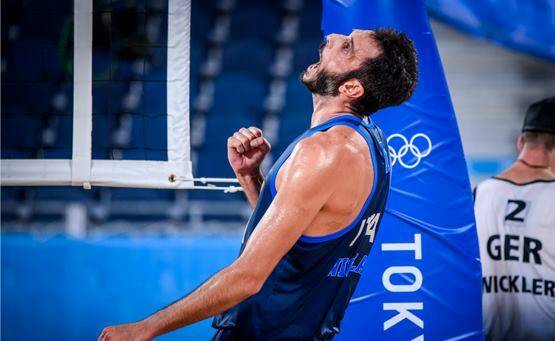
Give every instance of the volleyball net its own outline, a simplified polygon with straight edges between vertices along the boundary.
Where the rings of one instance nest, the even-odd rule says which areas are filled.
[[[209,183],[234,183],[236,179],[216,178],[193,178],[190,147],[189,106],[190,0],[111,1],[107,0],[76,0],[72,1],[26,5],[23,1],[7,5],[18,8],[18,13],[7,18],[17,20],[18,25],[8,23],[8,41],[7,71],[2,80],[3,95],[2,132],[2,185],[46,185],[101,186],[186,189],[198,188],[237,191],[237,186],[221,187]]]

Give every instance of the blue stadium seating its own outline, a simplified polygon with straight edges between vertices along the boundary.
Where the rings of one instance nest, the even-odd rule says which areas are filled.
[[[244,73],[225,73],[216,79],[215,84],[215,88],[214,105],[212,111],[215,115],[229,117],[254,117],[259,116],[263,99],[266,94],[267,85],[257,77]]]
[[[279,28],[280,21],[279,12],[271,6],[268,6],[268,2],[254,2],[235,12],[232,18],[231,33],[231,37],[245,37],[263,40],[264,41],[271,41],[275,36],[275,34]]]
[[[224,57],[223,68],[225,72],[235,72],[248,73],[262,77],[267,75],[271,63],[274,55],[274,48],[271,43],[267,41],[248,38],[250,39],[233,40],[229,40],[224,50]]]
[[[144,75],[144,80],[149,81],[165,81],[166,78],[167,50],[165,47],[153,47],[149,49],[149,53],[151,57],[148,60],[149,67],[147,72]]]
[[[24,82],[16,83],[8,82],[3,84],[2,85],[2,116],[14,114],[45,114],[48,110],[52,101],[53,93],[53,88],[49,83],[43,82]]]
[[[299,72],[299,73],[305,69],[311,64],[319,60],[318,49],[320,41],[302,39],[302,40],[297,43],[295,47],[294,60],[294,69]]]
[[[297,116],[294,114],[300,111],[304,111],[308,114],[310,114],[312,106],[312,99],[310,94],[304,85],[300,81],[298,75],[293,75],[287,79],[287,85],[286,98],[285,105],[283,111],[283,116]]]
[[[201,58],[203,57],[203,52],[201,49],[201,44],[191,40],[190,51],[190,98],[194,99],[198,93],[198,88],[199,70],[201,62]]]
[[[302,32],[302,41],[314,41],[317,45],[322,39],[322,30],[320,29],[321,23],[321,1],[315,0],[310,1],[306,1],[305,5],[303,9],[300,14],[301,21],[300,28],[300,32]]]
[[[165,82],[146,81],[142,83],[142,87],[143,85],[141,100],[138,111],[147,116],[161,116],[166,115],[167,111],[166,106],[166,86]]]
[[[54,13],[43,17],[38,22],[45,23],[42,25],[35,25],[40,27],[41,31],[43,47],[48,48],[72,46],[67,43],[73,41],[73,35],[72,20],[65,13],[61,14]]]
[[[128,88],[128,84],[126,82],[104,81],[93,81],[93,87],[92,91],[93,101],[93,116],[96,114],[114,114],[120,112],[122,99]]]
[[[3,77],[3,81],[32,81],[44,80],[43,72],[42,57],[43,52],[39,49],[15,49],[9,53],[6,59],[6,71]]]
[[[73,0],[40,1],[19,1],[10,0],[2,2],[8,2],[11,8],[18,6],[22,12],[26,13],[45,14],[62,14],[74,11],[73,10]]]
[[[55,148],[57,147],[47,147],[49,148],[44,148],[40,150],[40,157],[46,159],[67,159],[71,158],[72,152],[72,151],[71,147]]]
[[[139,149],[124,149],[121,154],[122,156],[121,158],[125,160],[140,160],[159,161],[163,161],[167,160],[167,154],[165,150],[158,150],[160,149],[153,150],[141,148]],[[114,157],[110,157],[111,160]]]
[[[50,117],[54,124],[56,132],[56,137],[51,147],[63,149],[68,146],[71,146],[72,142],[72,133],[73,117],[69,115],[58,115],[56,116]]]
[[[92,132],[92,145],[93,159],[103,159],[107,158],[108,154],[108,150],[112,145],[111,139],[109,137],[115,123],[114,116],[104,113],[98,113],[93,116],[93,124],[94,128]]]
[[[21,15],[18,19],[18,37],[11,42],[11,47],[15,49],[20,48],[36,48],[39,43],[41,47],[44,40],[45,36],[42,25],[38,25],[36,24],[43,21],[41,15],[37,13],[31,14],[26,13]]]
[[[3,146],[1,155],[3,159],[32,159],[36,157],[36,150],[32,149],[12,148]],[[5,190],[3,186],[2,191]]]
[[[93,62],[92,66],[93,70],[93,81],[108,81],[111,79],[110,66],[110,59],[109,54],[102,49],[101,48],[93,47]]]
[[[34,115],[28,115],[24,114],[16,115],[8,115],[2,114],[1,118],[2,132],[2,149],[7,148],[12,148],[29,149],[36,148],[39,144],[39,139],[42,129],[42,117]]]
[[[46,80],[50,82],[54,82],[58,79],[59,75],[64,73],[64,61],[65,59],[63,55],[67,53],[69,58],[67,62],[71,62],[73,53],[72,49],[56,48],[51,48],[49,49],[44,49],[41,56],[42,60],[41,66]]]
[[[175,196],[175,191],[171,190],[160,190],[138,189],[119,188],[115,188],[111,190],[111,200],[117,201],[118,200],[134,201],[155,200],[164,200],[171,201]]]
[[[142,152],[143,149],[164,151],[167,149],[166,136],[166,117],[161,115],[159,116],[151,117],[143,115],[132,115],[131,138],[129,144],[124,147],[131,149],[137,149]]]
[[[204,143],[192,152],[197,156],[194,166],[196,176],[217,177],[232,177],[233,173],[227,162],[226,151],[227,137],[242,126],[261,126],[265,114],[264,103],[272,77],[270,69],[281,43],[293,49],[293,71],[286,79],[285,105],[278,115],[280,120],[279,141],[273,147],[274,158],[300,133],[308,126],[312,104],[309,93],[298,80],[298,74],[318,58],[317,48],[321,38],[319,0],[306,1],[299,14],[301,38],[296,42],[279,43],[276,38],[285,15],[297,15],[282,8],[284,1],[264,2],[253,0],[238,0],[234,8],[219,8],[216,1],[193,0],[190,60],[190,98],[192,103],[198,94],[200,81],[214,82],[213,105],[204,114],[206,125]],[[137,10],[137,34],[132,37],[120,37],[113,31],[128,15],[128,1],[94,0],[94,26],[101,25],[100,15],[112,11],[108,31],[112,32],[108,42],[95,35],[93,54],[93,159],[166,160],[166,81],[167,2],[135,1],[133,8]],[[29,6],[27,2],[20,3],[23,15],[5,16],[5,10],[16,3],[8,0],[2,3],[3,14],[2,26],[3,62],[6,66],[2,72],[2,158],[67,158],[71,155],[72,123],[72,32],[71,18],[72,0],[32,1],[40,5]],[[170,202],[175,200],[175,191],[118,188],[84,191],[79,187],[42,188],[2,188],[3,199],[22,201],[29,200],[100,201],[100,193],[108,193],[111,201],[128,200],[146,201],[159,200]],[[222,70],[208,79],[201,79],[200,69],[208,55],[208,50],[215,47],[222,48]],[[208,38],[217,18],[222,15],[230,17],[231,23],[227,40],[219,45]],[[244,194],[226,194],[210,191],[192,191],[187,193],[190,200],[244,200]],[[131,115],[130,138],[124,145],[115,144],[114,136],[125,115]],[[125,101],[134,82],[143,82],[137,107],[126,106]],[[142,40],[147,29],[147,20],[157,19],[161,28],[152,41]],[[123,57],[117,52],[124,46],[138,48],[139,53],[134,57]],[[5,45],[8,28],[13,24],[19,28],[18,37]],[[55,140],[47,146],[41,138],[46,128],[55,130]],[[3,219],[18,219],[16,215],[3,211]],[[49,220],[51,215],[41,215],[33,218]],[[115,214],[112,219],[133,217]],[[157,219],[161,217],[143,217],[139,219]],[[201,129],[192,125],[191,130]]]
[[[94,188],[94,190],[86,191],[79,187],[75,187],[65,186],[61,187],[55,186],[49,187],[34,187],[29,189],[27,194],[30,200],[52,200],[67,201],[84,200],[93,199],[99,190],[98,188]]]
[[[130,81],[136,78],[133,72],[133,67],[132,63],[126,60],[120,60],[118,61],[112,60],[110,64],[110,68],[111,78],[112,81]]]
[[[25,192],[23,188],[19,187],[4,187],[6,188],[2,188],[2,197],[4,200],[8,199],[17,200],[21,200],[25,199]]]
[[[199,42],[206,38],[208,32],[210,28],[215,11],[213,7],[209,5],[209,2],[201,2],[197,1],[191,8],[191,37],[192,43]]]

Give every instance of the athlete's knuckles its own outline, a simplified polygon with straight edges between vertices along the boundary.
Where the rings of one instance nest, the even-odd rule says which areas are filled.
[[[247,131],[242,134],[246,140],[246,141],[250,141],[256,138],[253,134]]]
[[[243,142],[248,140],[248,138],[243,134],[239,132],[236,132],[234,135],[234,137],[238,139],[239,141]]]
[[[259,128],[252,126],[250,128],[249,126],[249,131],[253,133],[256,137],[262,136],[262,132]]]

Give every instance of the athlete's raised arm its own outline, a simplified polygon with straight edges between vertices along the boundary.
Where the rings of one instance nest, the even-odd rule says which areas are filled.
[[[263,177],[260,169],[260,165],[264,158],[271,148],[269,143],[264,137],[261,130],[255,127],[244,128],[244,126],[227,139],[227,148],[228,160],[247,197],[250,206],[254,208],[256,206],[263,181]]]
[[[142,321],[118,326],[105,328],[98,340],[146,340],[218,314],[232,307],[258,292],[281,258],[290,250],[334,192],[335,184],[342,175],[338,175],[338,170],[346,166],[341,163],[342,154],[335,148],[324,141],[317,134],[300,142],[288,161],[289,165],[287,171],[282,174],[280,187],[277,195],[250,237],[242,254],[235,262],[215,275],[190,294],[154,314]]]

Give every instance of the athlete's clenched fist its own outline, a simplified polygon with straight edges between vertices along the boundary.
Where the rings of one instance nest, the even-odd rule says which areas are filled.
[[[244,128],[244,126],[228,138],[227,145],[229,162],[235,173],[239,175],[250,174],[257,171],[265,156],[269,151],[271,147],[268,141],[263,136],[261,130],[255,127]]]

